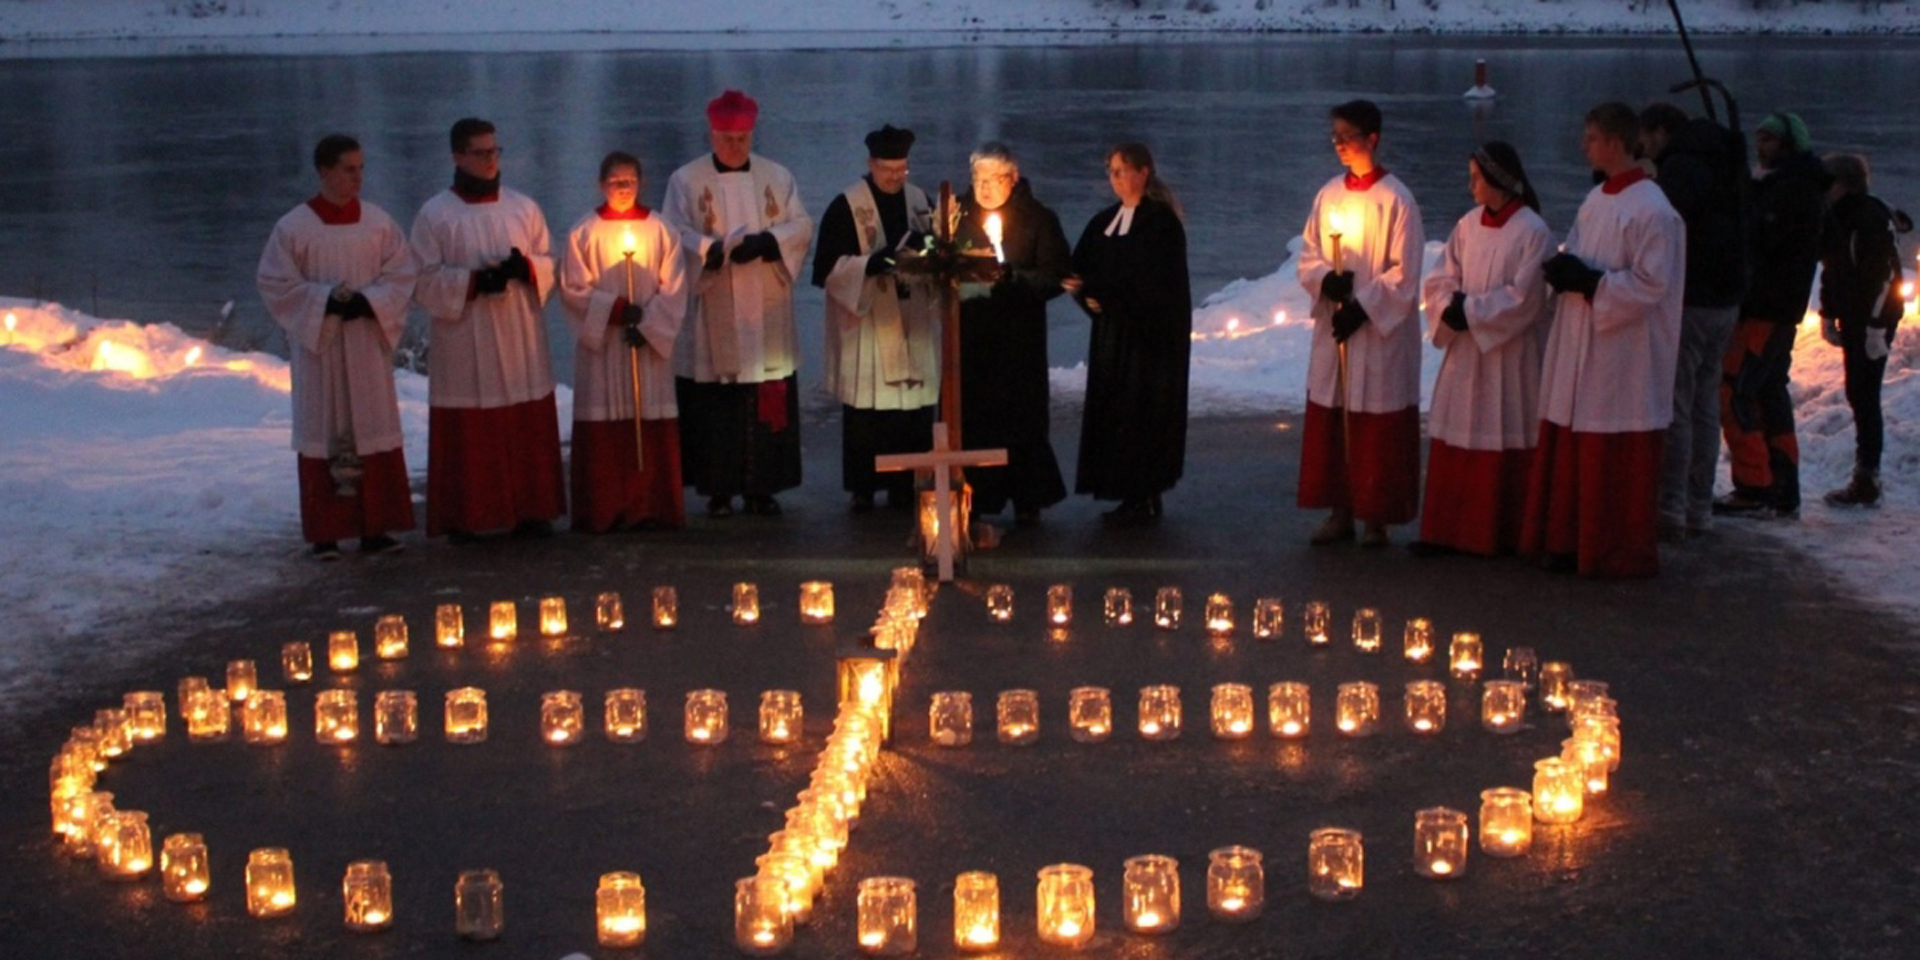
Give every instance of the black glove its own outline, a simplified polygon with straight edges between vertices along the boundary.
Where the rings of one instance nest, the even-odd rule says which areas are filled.
[[[1557,293],[1579,293],[1592,300],[1603,273],[1588,266],[1576,256],[1562,252],[1547,260],[1542,266],[1546,281]]]
[[[1464,309],[1465,297],[1464,292],[1456,291],[1453,295],[1450,303],[1442,312],[1441,319],[1446,326],[1456,331],[1465,332],[1468,328],[1468,319]]]
[[[370,302],[363,293],[355,292],[342,307],[340,316],[343,321],[349,321],[359,319],[377,319],[375,312]]]
[[[507,281],[517,280],[532,286],[534,281],[532,264],[518,248],[510,248],[510,255],[501,263],[499,268]]]
[[[636,328],[644,321],[644,310],[639,304],[625,303],[618,315],[618,322],[627,327]]]
[[[720,269],[723,264],[724,251],[721,243],[715,242],[709,248],[703,263],[703,270],[708,271],[715,271]]]
[[[743,237],[730,256],[733,263],[742,264],[758,260],[776,261],[780,259],[780,251],[778,242],[770,232],[764,231]]]
[[[647,341],[637,322],[622,326],[622,340],[630,347],[637,350],[647,347]],[[630,307],[631,311],[639,308]]]
[[[473,292],[480,295],[495,295],[504,293],[508,282],[507,276],[500,267],[487,267],[472,271]]]
[[[1358,302],[1349,300],[1342,304],[1332,315],[1332,334],[1337,343],[1344,343],[1370,319]]]
[[[1354,275],[1352,271],[1342,271],[1330,272],[1323,277],[1320,292],[1322,298],[1335,303],[1341,303],[1352,299],[1354,287]]]
[[[869,277],[878,276],[891,272],[894,268],[894,261],[890,251],[883,250],[875,252],[869,257],[865,266],[865,275]]]

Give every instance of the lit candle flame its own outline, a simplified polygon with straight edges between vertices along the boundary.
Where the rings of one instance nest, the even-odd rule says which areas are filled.
[[[1220,906],[1224,911],[1233,912],[1239,912],[1245,905],[1245,901],[1239,897],[1225,897],[1220,902]]]
[[[1282,726],[1282,732],[1287,735],[1297,735],[1301,729],[1301,725],[1295,721],[1287,721]]]
[[[13,333],[17,328],[18,320],[16,314],[10,311],[5,315],[5,328],[9,334]]]
[[[984,228],[986,235],[994,249],[996,258],[999,262],[1004,263],[1005,259],[1003,244],[1003,224],[999,213],[992,213],[987,216],[984,222]]]
[[[1081,931],[1081,925],[1076,921],[1070,920],[1066,920],[1059,923],[1057,929],[1060,935],[1067,937],[1073,937],[1078,935]]]
[[[194,346],[187,352],[184,363],[188,366],[196,365],[202,357],[203,353],[201,346]]]
[[[634,256],[637,250],[637,241],[631,227],[623,228],[622,235],[622,249],[624,256],[631,258]]]
[[[1328,232],[1331,237],[1338,238],[1343,236],[1347,231],[1347,218],[1344,211],[1338,208],[1328,210],[1327,221]]]
[[[1445,875],[1450,874],[1453,868],[1451,863],[1445,860],[1439,859],[1435,859],[1430,866],[1431,872],[1437,875]]]

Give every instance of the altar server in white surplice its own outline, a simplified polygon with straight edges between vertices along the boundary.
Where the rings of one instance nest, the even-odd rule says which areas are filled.
[[[1561,252],[1545,263],[1545,279],[1554,290],[1555,311],[1542,370],[1540,439],[1525,509],[1521,549],[1550,566],[1596,578],[1649,577],[1657,574],[1657,500],[1666,431],[1670,421],[1680,333],[1685,262],[1683,221],[1632,154],[1638,138],[1636,113],[1626,104],[1607,103],[1588,111],[1583,143],[1587,159],[1606,179],[1587,194]]]
[[[939,391],[939,292],[929,279],[912,279],[895,272],[895,257],[905,247],[918,247],[931,230],[931,203],[925,192],[907,182],[913,133],[887,125],[866,135],[869,173],[833,200],[822,216],[811,281],[826,291],[825,341],[826,387],[842,404],[843,443],[842,476],[855,512],[873,509],[875,493],[885,489],[890,507],[903,508],[913,502],[913,472],[877,473],[874,462],[877,455],[921,452],[928,449]]]
[[[1333,149],[1348,172],[1320,189],[1306,224],[1298,264],[1299,282],[1314,299],[1315,326],[1310,358],[1298,506],[1332,511],[1310,538],[1315,546],[1354,540],[1356,520],[1365,525],[1361,545],[1380,548],[1388,543],[1387,527],[1414,519],[1419,497],[1419,374],[1423,344],[1417,308],[1425,239],[1419,208],[1407,186],[1376,161],[1382,117],[1376,104],[1358,99],[1337,106],[1330,113]],[[1343,397],[1339,371],[1340,344],[1345,344],[1348,362]],[[1339,247],[1342,269],[1334,270],[1335,248]]]
[[[745,512],[768,516],[782,512],[774,494],[801,483],[797,382],[798,351],[791,295],[811,240],[812,226],[789,170],[751,151],[759,105],[740,91],[728,90],[707,105],[712,152],[674,171],[667,186],[661,215],[679,234],[691,280],[686,331],[676,344],[675,365],[685,482],[706,497],[709,516],[731,516],[733,498],[741,495]]]
[[[642,165],[633,154],[613,152],[600,163],[600,185],[606,202],[572,226],[562,251],[560,295],[576,339],[574,417],[570,462],[572,527],[577,530],[600,532],[624,528],[679,528],[685,525],[678,422],[671,361],[685,307],[685,268],[676,234],[637,200],[643,182]],[[633,359],[640,356],[643,437],[636,442]]]
[[[1514,147],[1498,140],[1476,149],[1469,159],[1469,186],[1477,206],[1456,223],[1435,269],[1424,281],[1423,294],[1433,345],[1444,351],[1427,422],[1430,437],[1420,539],[1409,547],[1420,556],[1458,551],[1484,555],[1510,554],[1516,551],[1538,424],[1539,377],[1550,303],[1541,265],[1551,253],[1552,235],[1538,212],[1538,200]]]
[[[410,239],[422,271],[415,298],[431,319],[428,533],[464,540],[478,533],[510,529],[521,535],[543,535],[565,510],[553,376],[542,307],[556,280],[546,219],[532,199],[499,183],[501,150],[492,123],[470,117],[454,124],[450,136],[455,168],[454,186],[428,200],[415,220]]]
[[[321,139],[313,152],[320,192],[279,219],[257,265],[257,286],[270,314],[286,332],[292,359],[293,447],[296,451],[303,536],[318,559],[338,559],[338,541],[357,536],[363,553],[388,553],[401,547],[390,534],[415,527],[393,375],[393,352],[404,329],[415,282],[416,264],[399,227],[383,209],[359,199],[365,160],[359,144],[349,136],[334,134]]]

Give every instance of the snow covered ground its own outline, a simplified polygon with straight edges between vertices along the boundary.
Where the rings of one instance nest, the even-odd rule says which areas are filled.
[[[1147,32],[1289,32],[1608,33],[1668,32],[1673,28],[1667,5],[1659,0],[806,0],[732,0],[721,5],[659,0],[83,0],[0,0],[0,40],[312,38],[349,36],[388,38],[369,49],[408,49],[449,45],[451,35],[463,38],[455,46],[528,48],[528,34],[602,34],[606,43],[622,48],[812,46],[841,48],[966,42],[1100,42],[1105,34]],[[1920,3],[1792,0],[1689,0],[1681,6],[1691,29],[1704,33],[1908,33],[1920,31]],[[0,48],[4,55],[19,56],[52,51]]]

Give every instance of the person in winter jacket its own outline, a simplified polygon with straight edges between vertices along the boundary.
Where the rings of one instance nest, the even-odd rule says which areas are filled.
[[[1869,171],[1866,160],[1856,155],[1833,154],[1825,157],[1824,168],[1834,178],[1819,243],[1821,265],[1820,310],[1823,338],[1843,350],[1846,399],[1854,415],[1856,432],[1855,468],[1850,483],[1825,495],[1825,503],[1836,506],[1877,506],[1880,496],[1879,470],[1884,434],[1880,387],[1901,311],[1901,263],[1895,240],[1896,229],[1911,229],[1911,221],[1868,193]]]

